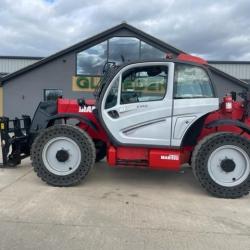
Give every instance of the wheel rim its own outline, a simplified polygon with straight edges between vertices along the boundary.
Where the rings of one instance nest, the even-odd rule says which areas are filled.
[[[246,180],[250,172],[250,162],[248,154],[241,148],[233,145],[226,145],[220,147],[213,151],[208,160],[208,171],[211,178],[218,184],[227,187],[232,187],[240,184]]]
[[[67,137],[57,137],[48,141],[45,145],[42,152],[42,159],[45,166],[48,170],[50,172],[54,174],[64,176],[64,175],[68,175],[72,173],[79,167],[81,160],[81,151],[79,147],[75,142],[75,141]]]

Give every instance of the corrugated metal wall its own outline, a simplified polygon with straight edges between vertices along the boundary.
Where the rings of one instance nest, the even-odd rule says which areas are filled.
[[[18,70],[27,66],[38,61],[37,59],[22,59],[4,58],[0,58],[0,73],[8,73],[8,74]]]
[[[216,68],[237,78],[246,80],[250,80],[250,63],[239,63],[239,65],[236,61],[235,63],[220,63],[222,64],[216,63],[208,63],[211,65]]]

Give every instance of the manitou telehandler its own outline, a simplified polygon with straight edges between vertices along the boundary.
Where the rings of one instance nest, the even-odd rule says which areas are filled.
[[[28,115],[18,119],[11,120],[5,117],[0,118],[2,152],[3,156],[3,166],[20,164],[22,159],[30,155],[34,170],[41,179],[49,184],[56,186],[70,186],[78,183],[85,178],[92,166],[106,156],[108,164],[112,166],[125,166],[179,171],[182,164],[188,163],[192,166],[194,175],[201,185],[214,196],[226,198],[236,198],[248,194],[250,187],[250,92],[238,94],[234,93],[227,94],[220,103],[215,90],[212,77],[207,63],[202,59],[181,53],[177,59],[132,62],[119,66],[108,62],[105,67],[105,73],[96,90],[94,100],[87,100],[81,99],[75,100],[59,98],[55,101],[40,102],[32,121]]]

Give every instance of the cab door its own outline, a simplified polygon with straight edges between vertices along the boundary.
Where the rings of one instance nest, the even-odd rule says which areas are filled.
[[[173,106],[173,102],[172,98],[173,90],[174,64],[170,62],[154,63],[140,63],[128,65],[121,70],[112,81],[102,99],[101,108],[101,117],[105,125],[107,131],[117,143],[127,145],[142,145],[169,146],[171,143],[172,110]]]

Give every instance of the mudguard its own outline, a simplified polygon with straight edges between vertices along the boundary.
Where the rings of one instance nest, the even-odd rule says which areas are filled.
[[[61,119],[65,118],[68,119],[73,118],[71,119],[76,119],[86,124],[94,130],[98,132],[98,128],[95,123],[83,115],[71,113],[57,113],[57,102],[53,101],[48,101],[46,102],[40,102],[36,111],[34,115],[30,129],[30,132],[36,133],[37,132],[41,129],[45,129],[46,128],[55,121]]]
[[[81,115],[69,113],[61,113],[50,117],[47,121],[49,122],[54,121],[60,119],[66,118],[67,119],[74,118],[72,119],[77,119],[82,122],[86,124],[92,128],[93,130],[98,131],[98,127],[96,126],[94,122],[93,122],[87,118]]]
[[[216,120],[211,122],[206,125],[206,128],[212,128],[220,126],[234,126],[238,127],[244,131],[245,132],[249,134],[250,134],[250,127],[248,126],[244,123],[237,120],[226,119],[222,119],[220,120]]]

